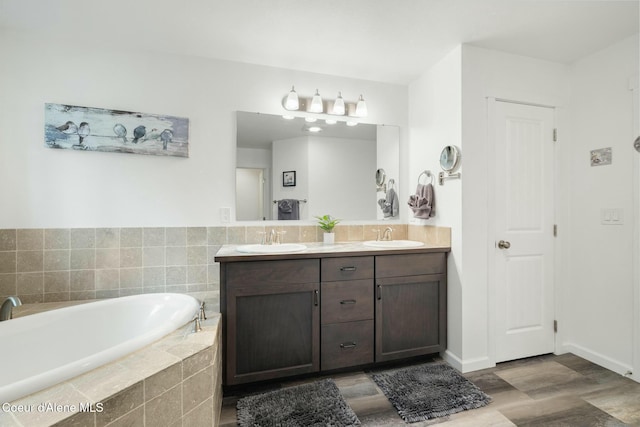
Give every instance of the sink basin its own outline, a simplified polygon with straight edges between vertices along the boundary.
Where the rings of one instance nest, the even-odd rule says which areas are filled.
[[[246,253],[266,254],[277,253],[287,253],[304,251],[307,247],[303,244],[289,243],[283,244],[266,245],[258,244],[253,244],[240,246],[235,249],[239,252]]]
[[[418,241],[404,240],[392,240],[390,241],[365,241],[363,244],[364,246],[381,248],[407,248],[420,247],[424,245],[424,243]]]

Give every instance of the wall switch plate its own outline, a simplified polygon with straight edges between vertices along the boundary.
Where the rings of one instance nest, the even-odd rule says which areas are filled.
[[[228,207],[224,207],[220,208],[220,219],[221,223],[230,223],[230,215],[231,209]]]
[[[625,211],[621,208],[602,208],[601,211],[601,224],[606,225],[624,225],[624,215],[623,213]]]

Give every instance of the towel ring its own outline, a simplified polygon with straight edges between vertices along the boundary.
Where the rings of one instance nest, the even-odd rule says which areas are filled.
[[[434,181],[434,177],[430,170],[425,170],[419,175],[418,179],[418,183],[420,183],[420,178],[421,180],[422,176],[426,176],[426,177],[430,178],[430,182],[433,186]]]

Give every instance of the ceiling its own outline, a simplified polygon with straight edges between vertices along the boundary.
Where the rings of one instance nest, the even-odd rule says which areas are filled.
[[[141,51],[148,51],[199,56],[399,84],[408,84],[455,47],[463,43],[567,64],[639,32],[639,0],[585,0],[320,0],[118,0],[98,1],[76,0],[0,0],[0,29],[5,35],[14,32],[84,45]]]

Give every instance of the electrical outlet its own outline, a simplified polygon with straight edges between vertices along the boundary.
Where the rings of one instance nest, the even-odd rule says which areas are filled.
[[[220,219],[221,223],[230,223],[230,213],[231,211],[229,207],[222,207],[224,208],[220,208]]]
[[[601,224],[606,225],[624,225],[624,210],[621,208],[602,208],[601,211]]]

